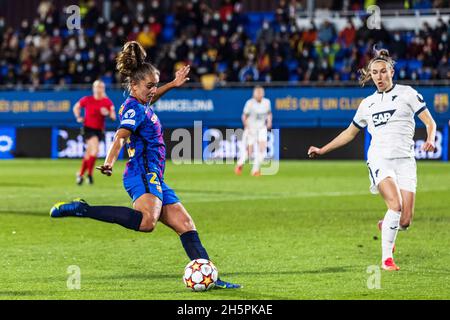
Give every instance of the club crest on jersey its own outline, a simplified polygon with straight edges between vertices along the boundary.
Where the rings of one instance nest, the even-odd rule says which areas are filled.
[[[377,127],[381,125],[385,125],[389,120],[392,116],[396,110],[395,109],[393,110],[387,110],[382,112],[376,113],[372,115],[372,119],[375,127]]]
[[[135,114],[135,110],[131,109],[127,111],[126,111],[124,115],[124,119],[127,119],[134,118],[136,113]]]

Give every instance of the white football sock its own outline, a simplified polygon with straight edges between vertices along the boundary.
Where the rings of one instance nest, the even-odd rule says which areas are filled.
[[[260,168],[261,158],[261,154],[259,150],[259,148],[256,148],[254,156],[254,162],[253,164],[252,173],[258,172]]]
[[[248,153],[245,147],[241,152],[240,156],[238,160],[237,165],[240,166],[244,165],[247,160]]]
[[[389,209],[386,213],[382,225],[382,232],[381,236],[382,248],[382,259],[383,263],[387,258],[392,258],[392,251],[399,228],[399,224],[400,218],[401,213],[396,211],[391,210]]]

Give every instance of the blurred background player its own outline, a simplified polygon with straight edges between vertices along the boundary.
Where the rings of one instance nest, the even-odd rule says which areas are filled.
[[[113,103],[106,95],[104,82],[100,80],[96,80],[92,85],[93,96],[86,96],[80,99],[73,107],[73,112],[78,123],[82,123],[81,133],[84,139],[86,146],[85,152],[80,170],[77,174],[76,181],[79,186],[84,182],[84,175],[87,171],[88,175],[87,175],[89,184],[93,184],[93,170],[98,153],[100,141],[104,140],[105,118],[109,116],[111,120],[116,121],[116,116]],[[81,116],[81,109],[84,109],[84,117]]]
[[[367,157],[367,163],[371,185],[370,190],[373,194],[380,193],[384,200],[388,209],[383,220],[379,222],[382,240],[382,268],[386,270],[395,271],[400,269],[393,260],[393,253],[396,237],[399,230],[406,230],[411,223],[414,211],[415,195],[417,182],[416,163],[414,155],[414,143],[413,139],[415,128],[414,116],[417,116],[426,125],[427,139],[421,148],[425,151],[434,151],[435,147],[436,124],[427,108],[421,95],[410,86],[393,84],[394,63],[387,50],[375,50],[376,55],[361,72],[360,81],[362,85],[371,80],[375,83],[377,90],[362,101],[350,126],[328,144],[321,148],[311,146],[308,151],[308,155],[312,158],[318,155],[322,155],[345,145],[355,138],[361,129],[367,127],[372,137]]]
[[[253,157],[253,167],[251,173],[254,176],[260,176],[260,166],[265,157],[267,146],[267,134],[272,126],[272,121],[271,104],[270,100],[264,97],[265,93],[264,88],[260,86],[256,86],[253,91],[253,97],[247,101],[243,109],[242,120],[244,129],[241,152],[235,171],[236,175],[241,175],[243,166],[248,158]],[[255,143],[256,145],[256,149],[254,149]]]
[[[126,142],[130,159],[127,163],[123,176],[123,184],[133,202],[133,209],[127,207],[105,206],[90,206],[85,201],[80,199],[67,203],[57,203],[50,211],[51,217],[87,217],[106,222],[119,224],[126,228],[143,232],[152,232],[159,221],[171,228],[178,234],[188,257],[192,260],[200,258],[210,260],[208,255],[200,240],[193,220],[177,196],[174,190],[169,187],[164,180],[164,175],[166,159],[166,147],[164,142],[162,124],[150,104],[171,88],[179,87],[189,80],[188,75],[190,67],[186,65],[177,71],[175,79],[170,83],[166,84],[158,95],[159,72],[153,65],[145,61],[146,53],[140,44],[134,40],[125,44],[117,59],[117,68],[127,84],[129,93],[128,97],[119,110],[120,124],[111,147],[103,165],[99,168],[103,174],[110,175],[121,150]],[[217,279],[216,286],[220,288],[240,288],[240,285],[230,283]]]

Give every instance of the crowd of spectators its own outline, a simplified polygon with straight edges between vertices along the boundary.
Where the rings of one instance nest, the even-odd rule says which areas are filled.
[[[450,29],[449,22],[439,18],[436,26],[432,27],[425,23],[417,33],[412,30],[397,31],[382,29],[369,29],[365,22],[357,29],[350,18],[343,29],[337,30],[335,25],[326,19],[318,26],[311,22],[307,27],[299,27],[295,16],[304,9],[301,2],[280,0],[277,9],[271,13],[245,13],[240,0],[223,0],[220,7],[214,11],[203,0],[178,1],[170,13],[162,8],[159,0],[144,1],[136,0],[130,5],[129,1],[113,0],[109,19],[104,18],[94,0],[80,1],[82,18],[80,30],[67,30],[67,16],[58,12],[51,0],[42,0],[37,12],[37,17],[31,21],[24,20],[19,28],[14,29],[5,25],[4,19],[0,16],[0,85],[48,85],[87,84],[101,77],[108,85],[121,82],[115,71],[115,58],[125,41],[137,40],[145,47],[149,58],[161,71],[161,82],[170,81],[178,67],[185,64],[191,65],[191,82],[201,82],[202,77],[213,76],[217,84],[260,81],[264,82],[287,81],[294,83],[324,82],[357,80],[357,70],[365,65],[371,57],[371,51],[374,44],[388,49],[397,62],[395,78],[408,80],[449,79],[449,43]]]

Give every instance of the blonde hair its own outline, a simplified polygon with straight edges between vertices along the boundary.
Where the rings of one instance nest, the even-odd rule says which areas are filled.
[[[99,79],[98,79],[94,81],[92,85],[93,86],[100,85],[98,84],[103,84],[104,85],[105,84],[103,80]]]
[[[386,49],[382,49],[378,50],[374,44],[373,50],[374,52],[374,56],[369,62],[365,68],[359,69],[360,76],[359,77],[359,82],[362,87],[364,87],[365,83],[371,80],[370,69],[372,64],[377,61],[383,61],[387,63],[393,70],[395,62],[390,56],[389,53],[390,52]]]

